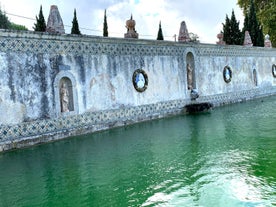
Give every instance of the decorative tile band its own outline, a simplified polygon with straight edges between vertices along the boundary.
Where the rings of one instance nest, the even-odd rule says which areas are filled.
[[[95,112],[88,112],[83,114],[45,120],[39,120],[31,122],[26,122],[15,125],[4,125],[0,126],[0,151],[2,151],[20,147],[28,146],[33,143],[33,138],[37,140],[37,143],[44,142],[39,140],[40,137],[49,134],[50,137],[57,137],[55,139],[59,139],[68,136],[66,132],[70,132],[70,135],[77,135],[83,132],[82,129],[90,129],[85,131],[85,133],[108,129],[117,126],[149,120],[168,116],[172,114],[180,114],[185,112],[184,109],[185,105],[193,103],[189,100],[173,100],[175,101],[163,102],[135,107],[130,107],[126,108]],[[261,89],[257,88],[252,90],[241,91],[232,93],[215,95],[211,96],[199,97],[195,103],[206,102],[212,103],[214,106],[218,106],[257,98],[276,94],[276,87],[269,87],[271,88]],[[24,140],[24,145],[16,145]],[[28,142],[28,138],[32,141]]]
[[[76,55],[84,54],[97,55],[102,54],[114,56],[120,55],[153,56],[159,55],[168,56],[180,56],[184,54],[187,48],[193,48],[196,54],[202,56],[234,56],[238,57],[242,56],[271,57],[275,57],[275,49],[271,48],[251,48],[239,46],[228,46],[230,45],[223,46],[207,44],[186,44],[168,41],[142,40],[133,40],[117,38],[107,38],[92,36],[88,36],[84,35],[80,36],[70,35],[50,35],[46,33],[26,32],[21,32],[15,33],[11,31],[0,30],[0,52],[13,52],[53,54],[78,54]]]

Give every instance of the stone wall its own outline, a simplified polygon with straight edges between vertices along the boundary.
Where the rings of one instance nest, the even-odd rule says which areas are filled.
[[[192,87],[198,91],[199,97],[195,102],[210,102],[217,106],[224,104],[276,94],[276,70],[273,77],[272,67],[276,62],[276,50],[269,48],[252,48],[237,46],[228,46],[200,44],[183,44],[174,42],[162,41],[94,37],[90,36],[60,35],[51,35],[43,33],[2,31],[0,33],[0,114],[0,151],[48,141],[65,137],[71,135],[81,134],[151,119],[182,113],[185,105],[191,103],[188,81],[187,67],[188,63],[192,69],[191,75]],[[133,75],[138,69],[143,72],[147,80],[147,86],[142,93],[134,87]],[[61,89],[62,83],[66,83],[68,90],[68,112],[62,112],[62,96]],[[231,71],[231,78],[226,80],[225,73]]]

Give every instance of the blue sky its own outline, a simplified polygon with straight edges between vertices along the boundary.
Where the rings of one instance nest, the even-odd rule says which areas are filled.
[[[162,30],[166,40],[173,41],[175,34],[178,35],[181,21],[185,21],[189,31],[198,35],[201,42],[206,43],[215,43],[217,40],[216,36],[222,29],[222,24],[225,20],[226,13],[230,16],[233,8],[237,18],[240,22],[240,27],[243,27],[243,16],[241,11],[237,5],[237,0],[228,0],[226,1],[216,0],[128,0],[59,0],[0,0],[1,4],[1,8],[5,10],[10,20],[18,24],[26,25],[31,31],[35,21],[29,19],[13,16],[17,15],[35,19],[39,12],[40,5],[42,5],[44,17],[47,23],[50,7],[52,5],[57,5],[65,26],[66,33],[70,33],[71,29],[74,9],[76,8],[79,25],[82,34],[102,36],[103,20],[104,10],[107,9],[107,17],[109,36],[116,37],[123,37],[126,32],[125,21],[132,15],[136,22],[136,30],[139,34],[139,39],[156,39],[160,20],[162,24]]]

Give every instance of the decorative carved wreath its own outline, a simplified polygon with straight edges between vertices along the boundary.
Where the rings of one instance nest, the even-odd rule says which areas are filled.
[[[140,69],[136,69],[138,70],[135,70],[132,77],[132,81],[135,89],[139,92],[143,92],[147,89],[148,83],[148,77],[144,70]]]
[[[276,65],[274,63],[272,66],[272,74],[275,79],[276,77]]]
[[[223,72],[223,77],[225,82],[227,83],[231,82],[232,76],[232,71],[230,67],[229,66],[225,66]]]

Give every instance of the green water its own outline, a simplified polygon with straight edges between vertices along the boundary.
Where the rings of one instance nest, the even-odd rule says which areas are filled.
[[[276,206],[276,96],[265,99],[218,108],[209,113],[194,115],[181,116],[133,125],[87,136],[78,137],[25,149],[0,154],[0,206],[46,206],[62,207],[67,206],[102,206],[164,206],[245,207],[259,207]]]

